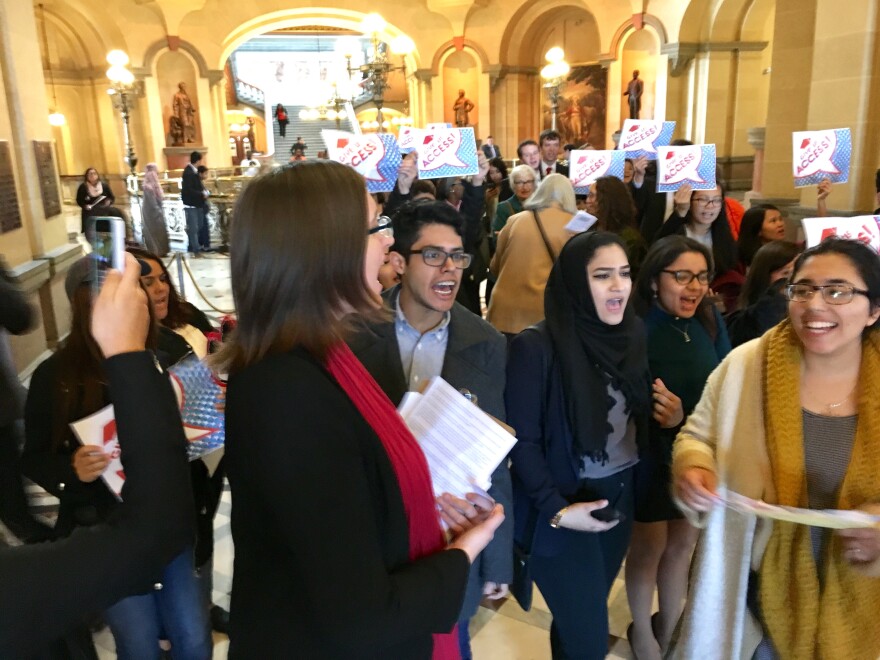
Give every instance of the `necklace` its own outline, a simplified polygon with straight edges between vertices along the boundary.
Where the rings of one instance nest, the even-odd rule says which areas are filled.
[[[679,328],[672,323],[670,323],[670,327],[671,327],[679,333],[683,335],[685,343],[690,343],[691,339],[688,333],[689,323],[686,324],[683,330]]]
[[[831,412],[840,407],[850,400],[852,396],[855,392],[858,385],[856,385],[843,400],[837,403],[831,403],[825,404],[829,410]]]

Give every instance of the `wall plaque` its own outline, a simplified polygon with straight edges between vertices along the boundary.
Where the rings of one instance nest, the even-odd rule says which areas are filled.
[[[4,233],[21,227],[22,225],[16,190],[9,142],[0,140],[0,233]]]
[[[47,219],[60,214],[62,210],[54,160],[54,150],[51,141],[33,141],[36,164],[44,212]]]

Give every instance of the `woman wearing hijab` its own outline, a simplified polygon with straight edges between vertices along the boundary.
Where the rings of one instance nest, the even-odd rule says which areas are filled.
[[[166,256],[169,251],[169,241],[163,208],[163,193],[158,175],[158,169],[156,163],[150,163],[146,166],[143,186],[142,229],[144,242],[149,251],[160,257]]]
[[[580,234],[565,244],[551,272],[545,292],[545,320],[519,334],[511,343],[505,400],[511,425],[517,430],[518,441],[511,453],[514,490],[515,536],[518,547],[531,553],[529,568],[552,613],[551,645],[554,658],[604,658],[607,653],[608,620],[607,597],[627,549],[633,515],[633,469],[644,437],[651,408],[651,389],[643,324],[627,306],[632,286],[630,268],[622,239],[608,231]]]

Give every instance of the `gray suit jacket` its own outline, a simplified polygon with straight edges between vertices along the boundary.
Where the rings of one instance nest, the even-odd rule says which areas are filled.
[[[451,311],[447,349],[441,374],[442,378],[458,389],[467,389],[478,397],[478,405],[486,412],[501,420],[505,420],[504,391],[506,367],[506,342],[503,336],[482,319],[456,302]],[[504,507],[506,518],[496,533],[494,539],[472,566],[461,619],[473,616],[481,599],[482,585],[487,581],[510,585],[513,577],[513,552],[512,484],[506,460],[493,472],[490,493]],[[399,403],[409,386],[404,376],[393,320],[362,329],[349,339],[351,349],[395,405]],[[389,304],[397,299],[398,286],[382,295]]]

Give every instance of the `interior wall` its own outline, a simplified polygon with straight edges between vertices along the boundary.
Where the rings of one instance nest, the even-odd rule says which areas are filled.
[[[601,51],[599,37],[599,30],[594,17],[585,10],[570,10],[559,13],[559,18],[550,23],[534,54],[535,60],[533,64],[543,66],[545,62],[544,56],[551,47],[561,47],[565,53],[566,61],[573,64],[582,64],[596,62]]]

